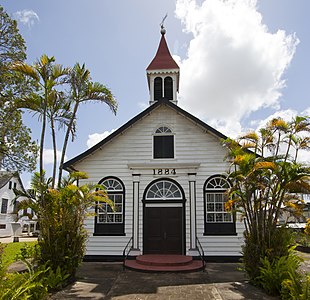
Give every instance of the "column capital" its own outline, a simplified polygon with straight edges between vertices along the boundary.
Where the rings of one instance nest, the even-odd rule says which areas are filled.
[[[188,173],[189,181],[195,181],[196,179],[196,174],[198,173]]]
[[[132,174],[133,178],[133,182],[135,183],[136,182],[140,182],[140,175],[142,174]]]

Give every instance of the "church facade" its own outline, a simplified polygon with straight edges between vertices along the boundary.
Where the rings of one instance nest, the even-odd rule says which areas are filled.
[[[85,259],[97,260],[116,258],[121,256],[128,241],[132,247],[129,255],[150,254],[180,254],[198,256],[198,244],[202,246],[206,257],[217,258],[235,259],[241,256],[244,226],[237,216],[225,211],[226,191],[230,184],[225,175],[229,165],[223,160],[227,153],[220,140],[227,137],[178,106],[177,99],[179,84],[180,69],[170,54],[165,38],[165,29],[162,27],[160,43],[156,55],[146,70],[150,95],[150,106],[96,145],[66,163],[64,167],[67,171],[82,171],[88,174],[90,178],[80,183],[101,183],[106,189],[110,198],[115,204],[114,212],[109,206],[98,207],[94,216],[88,218],[85,225],[89,233]]]

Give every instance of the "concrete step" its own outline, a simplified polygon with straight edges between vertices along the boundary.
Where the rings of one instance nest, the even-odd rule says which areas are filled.
[[[127,259],[125,262],[125,267],[136,270],[150,272],[189,272],[201,270],[203,269],[203,265],[202,261],[198,260],[193,260],[192,256],[178,255],[141,255],[136,257],[136,259]]]

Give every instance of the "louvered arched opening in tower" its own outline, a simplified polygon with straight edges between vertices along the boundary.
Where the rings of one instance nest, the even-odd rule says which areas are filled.
[[[164,79],[164,98],[168,99],[169,100],[173,100],[173,81],[171,77],[169,76]]]
[[[158,100],[162,98],[163,93],[162,92],[162,78],[160,77],[156,77],[154,81],[154,100]]]

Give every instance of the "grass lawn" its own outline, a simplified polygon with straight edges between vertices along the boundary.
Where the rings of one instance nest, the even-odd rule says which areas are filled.
[[[20,251],[20,249],[26,246],[34,247],[37,243],[36,241],[31,241],[33,242],[18,242],[12,243],[2,244],[4,247],[4,251],[2,259],[4,267],[5,266],[7,266],[16,261],[16,256]]]

